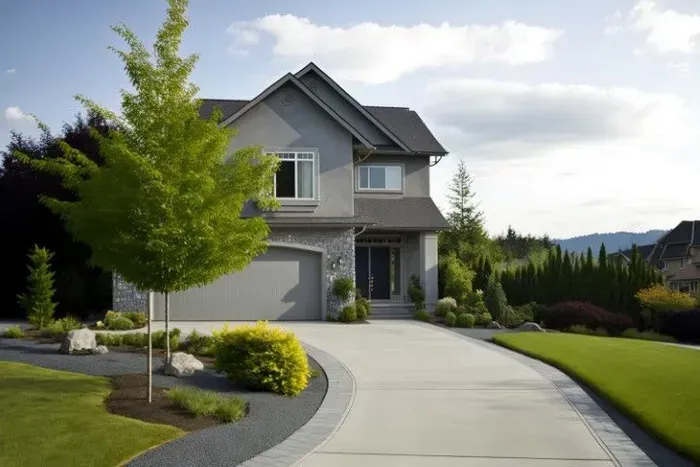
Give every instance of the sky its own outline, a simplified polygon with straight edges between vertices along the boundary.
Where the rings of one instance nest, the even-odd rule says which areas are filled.
[[[404,0],[356,0],[350,3],[324,0],[277,1],[191,0],[188,14],[190,21],[181,52],[201,54],[192,79],[200,88],[200,97],[250,99],[285,73],[296,71],[312,60],[364,105],[407,106],[417,111],[450,154],[431,170],[431,194],[440,208],[446,208],[446,188],[461,158],[474,178],[473,188],[491,234],[503,233],[510,224],[518,231],[561,238],[589,233],[673,228],[682,219],[700,219],[700,135],[697,130],[700,114],[700,3],[696,0],[527,0],[435,0],[411,3]],[[129,86],[120,61],[107,46],[124,47],[109,27],[123,21],[149,45],[164,17],[165,0],[122,0],[118,2],[31,0],[0,0],[0,146],[7,144],[11,130],[37,134],[31,115],[36,115],[56,132],[82,110],[73,97],[80,93],[116,111],[120,109],[119,89]]]

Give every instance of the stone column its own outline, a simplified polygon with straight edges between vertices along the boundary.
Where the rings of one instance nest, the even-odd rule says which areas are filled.
[[[420,263],[420,278],[421,284],[425,293],[426,305],[426,309],[431,312],[434,311],[438,298],[438,234],[435,232],[421,232],[419,239]]]

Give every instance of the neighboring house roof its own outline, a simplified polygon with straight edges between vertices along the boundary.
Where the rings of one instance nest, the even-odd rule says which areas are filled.
[[[665,235],[659,239],[659,243],[664,243],[668,244],[673,243],[682,243],[689,244],[695,240],[692,236],[697,236],[696,232],[700,227],[700,220],[696,220],[694,221],[683,221],[677,226]]]
[[[317,74],[328,81],[332,86],[339,88],[341,95],[347,96],[348,101],[365,115],[382,131],[404,148],[413,153],[443,155],[447,154],[446,150],[437,140],[417,113],[409,108],[401,107],[362,106],[314,65]],[[255,105],[253,101],[234,99],[202,99],[199,115],[203,118],[209,118],[217,105],[223,113],[223,122],[229,124],[248,109]],[[270,88],[284,84],[283,80],[289,80],[289,76],[294,77],[294,84],[302,87],[305,94],[314,96],[315,101],[322,101],[300,80],[293,75],[287,74],[254,99],[257,103],[270,93]],[[350,125],[341,118],[345,125]],[[333,111],[336,118],[340,117]],[[306,68],[297,73],[302,73]],[[363,136],[361,141],[366,140]]]
[[[355,219],[363,223],[374,224],[374,228],[383,229],[393,229],[432,230],[449,228],[449,225],[431,198],[427,197],[380,198],[355,197]]]
[[[688,256],[688,244],[667,244],[664,249],[661,258],[662,260],[673,259],[684,258]]]
[[[655,244],[650,244],[646,245],[641,245],[637,246],[638,250],[640,254],[643,259],[648,260],[650,255],[655,247]],[[628,249],[626,250],[622,250],[614,253],[609,256],[622,255],[626,260],[630,261],[632,256],[632,249]]]

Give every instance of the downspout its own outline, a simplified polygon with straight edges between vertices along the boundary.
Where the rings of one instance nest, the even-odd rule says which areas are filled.
[[[365,156],[360,158],[355,162],[354,161],[354,165],[360,164],[361,163],[368,159],[371,155],[376,149],[376,147],[374,147],[370,149],[370,150]]]
[[[366,231],[367,227],[367,225],[363,225],[362,229],[357,233],[353,234],[355,238],[356,237],[360,235]]]

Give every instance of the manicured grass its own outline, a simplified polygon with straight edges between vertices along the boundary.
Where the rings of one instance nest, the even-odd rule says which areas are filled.
[[[105,409],[104,400],[111,390],[109,379],[40,368],[20,363],[0,362],[0,464],[4,467],[20,466],[24,467],[56,465],[65,466],[98,466],[113,467],[150,448],[182,435],[183,431],[171,426],[152,424],[111,414]]]
[[[598,337],[570,334],[519,333],[495,335],[492,339],[499,344],[547,362],[561,369],[571,376],[585,383],[649,432],[677,451],[687,455],[700,464],[700,350],[689,349],[661,343],[619,338]]]
[[[246,414],[246,404],[244,400],[239,397],[233,396],[225,396],[212,391],[208,391],[195,388],[179,388],[174,388],[167,392],[169,397],[182,408],[197,416],[203,416],[214,417],[226,422],[233,422],[242,419]]]

